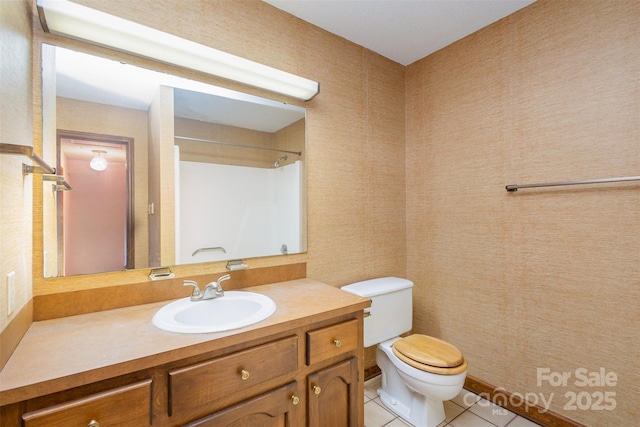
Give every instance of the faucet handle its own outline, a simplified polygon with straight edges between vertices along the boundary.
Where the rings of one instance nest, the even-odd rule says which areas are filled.
[[[220,286],[222,282],[230,279],[231,277],[229,273],[218,278],[216,282],[217,282],[218,286]]]
[[[189,280],[185,280],[184,282],[183,280],[183,286],[193,286],[193,290],[191,296],[192,299],[201,297],[203,295],[202,294],[198,285],[197,282]]]

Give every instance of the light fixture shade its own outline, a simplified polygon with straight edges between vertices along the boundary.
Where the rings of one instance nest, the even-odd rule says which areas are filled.
[[[104,171],[107,167],[108,163],[106,158],[102,157],[102,153],[106,153],[103,151],[98,150],[94,150],[92,151],[97,153],[95,157],[94,156],[90,162],[90,166],[93,170],[100,171]]]
[[[37,0],[38,10],[43,29],[48,32],[63,35],[168,63],[174,64],[252,86],[304,100],[309,100],[319,92],[319,83],[314,81],[242,58],[139,24],[65,0]]]

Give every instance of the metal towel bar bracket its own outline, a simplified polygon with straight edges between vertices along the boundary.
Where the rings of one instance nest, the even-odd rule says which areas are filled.
[[[199,253],[201,252],[210,251],[221,251],[226,254],[226,250],[222,247],[206,247],[204,248],[199,248],[195,250],[192,254],[192,256],[194,256]]]
[[[56,169],[52,167],[47,163],[33,151],[33,147],[13,144],[0,143],[0,154],[23,155],[27,157],[39,166],[35,166],[23,164],[22,169],[23,175],[30,174],[43,174],[43,180],[59,182],[61,184],[53,185],[54,191],[65,191],[74,189],[66,182],[64,177],[56,174]]]
[[[53,190],[56,191],[68,191],[73,190],[73,186],[72,188],[66,181],[64,177],[64,176],[59,175],[55,174],[57,175],[43,175],[43,180],[48,181],[53,181],[58,183],[60,184],[54,184],[53,186]]]
[[[610,183],[619,182],[636,181],[640,180],[640,176],[631,176],[627,177],[608,178],[600,179],[595,179],[575,181],[552,182],[548,183],[525,184],[521,185],[516,184],[512,185],[508,185],[504,188],[510,192],[514,192],[520,189],[529,188],[548,187],[559,186],[580,185],[593,184]]]

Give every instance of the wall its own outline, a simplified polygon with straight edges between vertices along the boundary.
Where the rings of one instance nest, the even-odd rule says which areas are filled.
[[[22,176],[22,162],[30,164],[29,160],[23,156],[0,155],[0,180],[2,187],[0,191],[0,331],[5,331],[11,321],[19,317],[26,321],[30,314],[20,316],[21,311],[28,312],[32,294],[31,252],[32,228],[31,220],[33,175]],[[30,9],[26,1],[0,1],[0,85],[2,92],[0,99],[0,143],[14,144],[31,146],[33,141],[32,124],[33,108],[31,102],[31,32]],[[12,343],[22,335],[18,331],[16,335],[3,332],[0,346],[0,368],[4,363],[7,349],[12,347]],[[15,290],[13,311],[8,314],[6,278],[10,272],[15,272]]]
[[[638,335],[640,284],[640,187],[637,183],[527,190],[507,194],[504,185],[637,175],[640,170],[640,2],[565,2],[541,1],[408,67],[407,72],[407,204],[407,276],[415,282],[415,330],[439,336],[457,345],[469,360],[469,374],[514,393],[542,393],[547,398],[555,394],[550,409],[590,426],[635,425],[638,420],[637,400],[640,378],[637,367],[640,344]],[[615,392],[615,410],[563,409],[570,401],[565,392],[584,393],[582,404],[596,392]],[[616,387],[575,386],[578,368],[600,373],[600,368],[618,375]],[[565,387],[537,383],[537,367],[572,374]]]
[[[150,215],[149,224],[149,265],[158,266],[169,266],[175,264],[175,157],[173,143],[175,133],[174,128],[174,94],[173,89],[165,86],[160,86],[154,97],[149,110],[149,198],[148,202],[154,206],[154,214]]]

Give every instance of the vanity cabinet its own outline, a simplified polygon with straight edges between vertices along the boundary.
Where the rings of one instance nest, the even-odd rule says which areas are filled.
[[[263,426],[356,427],[361,426],[358,408],[360,395],[363,391],[358,382],[359,334],[361,319],[356,318],[305,331],[299,335],[305,336],[304,345],[299,348],[296,335],[241,352],[169,372],[169,397],[172,420],[175,426],[200,407],[222,406],[226,408],[185,425],[190,426],[217,426],[250,427]],[[267,382],[272,378],[301,377],[296,372],[306,373],[306,377],[301,380],[306,387],[299,388],[297,381],[249,399],[236,403],[244,393],[236,394],[243,391],[250,392],[256,385]],[[298,353],[304,353],[305,366],[298,370],[297,362]],[[230,407],[223,405],[231,402],[236,404]],[[306,398],[307,405],[302,404]]]
[[[274,298],[279,308],[273,316],[262,324],[224,333],[186,335],[164,332],[154,327],[149,320],[161,305],[157,304],[119,309],[111,313],[100,312],[35,324],[14,354],[15,358],[0,374],[0,427],[108,427],[112,426],[159,427],[197,426],[234,427],[364,427],[363,369],[363,309],[370,305],[369,301],[308,279],[294,281],[254,288]]]
[[[281,427],[305,426],[314,427],[357,427],[363,424],[362,373],[362,311],[352,315],[295,328],[283,333],[261,338],[247,345],[234,346],[219,351],[178,360],[110,380],[17,403],[0,408],[0,427],[24,427],[59,426],[72,427],[143,426],[160,427],[186,426]]]

